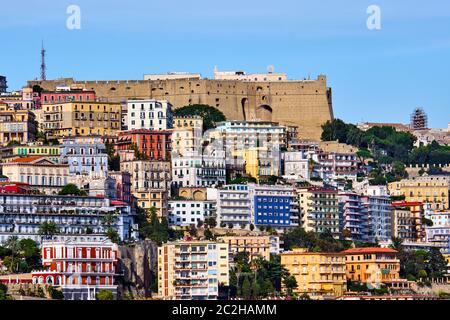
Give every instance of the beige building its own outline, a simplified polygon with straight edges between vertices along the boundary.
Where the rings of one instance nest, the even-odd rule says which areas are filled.
[[[55,194],[59,192],[63,186],[69,183],[69,165],[63,164],[58,164],[45,157],[39,156],[28,156],[26,157],[18,158],[10,162],[1,164],[3,175],[7,176],[11,182],[17,182],[28,183],[31,187],[35,187],[40,191],[47,194]]]
[[[185,155],[190,152],[194,152],[200,149],[203,132],[203,119],[199,116],[191,116],[189,117],[174,117],[173,120],[172,147],[172,152],[175,152],[181,155]]]
[[[36,139],[37,130],[37,126],[34,113],[30,111],[26,110],[16,110],[12,109],[5,104],[0,102],[0,144],[5,145],[12,141],[18,142],[22,144],[30,142]]]
[[[432,175],[428,176],[424,176],[412,178],[390,183],[387,185],[391,196],[405,196],[405,201],[410,202],[415,202],[430,203],[433,210],[444,210],[449,209],[449,199],[450,177],[446,176],[441,176]]]
[[[97,102],[91,102],[74,102],[47,104],[43,104],[41,109],[36,111],[40,128],[48,133],[50,137],[60,138],[74,136],[87,136],[92,135],[111,136],[116,135],[121,128],[121,103]]]
[[[281,253],[281,265],[288,269],[289,273],[296,278],[298,287],[294,291],[300,294],[307,293],[312,299],[322,299],[325,297],[334,297],[341,296],[346,290],[346,280],[345,255],[341,253],[308,252],[305,248],[296,248],[291,251]]]
[[[266,260],[270,260],[270,254],[272,250],[276,251],[277,242],[279,251],[279,237],[276,241],[273,236],[222,236],[217,238],[218,241],[222,241],[228,243],[229,247],[230,261],[233,261],[233,257],[240,252],[248,252],[249,254],[250,261],[260,257]],[[275,248],[272,248],[272,244],[273,244]]]
[[[210,300],[217,299],[219,285],[229,285],[229,271],[228,244],[224,243],[208,241],[179,241],[177,242],[167,243],[158,248],[158,297],[164,299],[191,300]]]
[[[158,216],[167,216],[168,212],[168,199],[170,195],[171,175],[171,165],[170,161],[138,160],[120,162],[120,168],[122,172],[128,172],[131,176],[131,192],[137,200],[138,207],[148,210],[153,206],[157,209]]]

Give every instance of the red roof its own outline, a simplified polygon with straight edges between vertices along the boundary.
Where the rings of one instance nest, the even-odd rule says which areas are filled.
[[[110,204],[113,205],[128,205],[128,203],[121,201],[117,200],[114,200],[110,201]]]
[[[10,162],[11,163],[28,163],[32,162],[41,158],[46,158],[42,156],[26,156],[28,157],[24,157],[18,158]]]
[[[348,254],[355,254],[374,253],[397,253],[399,252],[395,250],[390,248],[369,247],[368,247],[364,247],[366,248],[354,248],[343,251],[343,253]]]
[[[416,202],[400,201],[393,201],[392,204],[394,206],[417,206],[422,205],[422,202]]]

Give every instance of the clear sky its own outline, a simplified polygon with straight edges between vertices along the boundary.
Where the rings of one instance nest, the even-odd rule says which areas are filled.
[[[0,7],[0,74],[7,76],[10,90],[19,89],[30,79],[39,77],[40,47],[43,38],[47,52],[47,78],[72,77],[79,80],[142,79],[144,73],[164,73],[170,71],[200,72],[204,77],[211,77],[215,64],[221,70],[245,70],[249,72],[264,72],[271,63],[277,72],[286,72],[290,79],[314,78],[319,74],[325,74],[332,89],[335,116],[350,122],[371,121],[409,122],[409,116],[414,108],[420,106],[428,113],[430,127],[447,127],[450,118],[450,1],[446,0],[261,0],[229,0],[225,1],[205,0],[68,0],[2,0]],[[81,8],[81,30],[70,30],[66,27],[67,7],[74,4]],[[369,30],[365,24],[369,16],[366,12],[369,5],[378,5],[381,10],[381,30]]]

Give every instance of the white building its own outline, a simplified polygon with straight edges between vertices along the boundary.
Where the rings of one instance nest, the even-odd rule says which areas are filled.
[[[274,68],[271,66],[268,67],[268,72],[266,73],[252,74],[248,74],[244,71],[219,71],[216,66],[214,69],[214,80],[232,80],[254,82],[267,82],[286,81],[288,76],[284,73],[274,73],[273,70]]]
[[[149,100],[127,100],[127,115],[126,119],[127,123],[127,130],[144,129],[148,129],[158,131],[170,129],[173,127],[172,105],[167,100],[162,100],[160,101],[151,99]]]
[[[366,207],[368,218],[368,230],[369,228],[368,240],[369,242],[382,241],[389,241],[392,236],[392,221],[391,223],[393,209],[391,205],[391,201],[388,195],[379,195],[379,191],[382,189],[369,189],[368,192],[374,191],[375,195],[371,195],[362,197],[363,202]]]
[[[252,213],[250,196],[249,195],[249,189],[247,185],[228,185],[218,190],[217,205],[217,225],[220,227],[225,227],[231,224],[235,228],[240,228],[242,224],[249,226],[252,222],[253,217]]]
[[[216,205],[216,201],[212,201],[180,200],[169,200],[169,224],[172,226],[188,226],[193,225],[197,226],[199,222],[204,222],[205,218],[207,218],[215,216]]]
[[[187,152],[183,157],[175,153],[172,154],[172,180],[175,188],[186,187],[207,187],[225,184],[226,180],[226,165],[224,156],[220,152],[211,154],[200,154],[196,152]]]
[[[283,176],[287,179],[291,179],[295,180],[304,179],[309,180],[310,176],[309,171],[309,160],[304,152],[300,151],[291,151],[282,153],[283,169]]]

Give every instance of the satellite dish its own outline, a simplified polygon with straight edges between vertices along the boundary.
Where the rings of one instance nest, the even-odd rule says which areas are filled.
[[[275,69],[273,65],[269,65],[267,68],[267,72],[270,74],[274,73],[274,69]]]

